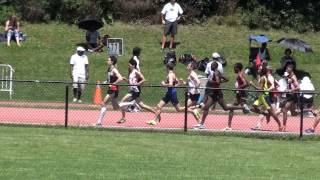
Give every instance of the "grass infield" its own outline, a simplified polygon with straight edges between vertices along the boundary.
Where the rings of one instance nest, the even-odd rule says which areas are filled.
[[[320,141],[297,141],[250,139],[233,137],[203,136],[176,134],[125,132],[77,129],[22,127],[0,126],[0,179],[229,179],[317,179],[320,175],[318,170],[319,162],[318,150],[320,146]]]

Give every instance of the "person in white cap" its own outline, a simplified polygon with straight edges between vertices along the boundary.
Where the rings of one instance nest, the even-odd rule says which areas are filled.
[[[71,56],[70,63],[70,76],[73,82],[73,96],[74,94],[73,102],[77,102],[81,103],[82,102],[81,97],[83,90],[84,92],[85,86],[84,82],[85,83],[88,81],[89,77],[89,64],[87,56],[84,54],[85,50],[83,47],[79,46],[76,50],[76,53]]]
[[[214,63],[214,61],[218,63],[218,67],[217,69],[221,75],[222,73],[223,75],[224,70],[223,69],[223,65],[217,60],[222,57],[216,52],[215,51],[212,55],[212,61],[208,63],[206,67],[205,74],[206,74],[208,78],[212,78],[213,71],[211,69],[211,65],[213,61]]]
[[[161,13],[162,24],[165,25],[164,32],[162,38],[162,45],[161,50],[163,51],[165,46],[166,40],[166,36],[168,35],[172,36],[170,38],[170,49],[174,48],[173,47],[174,41],[174,37],[176,33],[177,35],[177,29],[178,21],[183,13],[183,11],[181,7],[177,2],[176,4],[176,0],[170,0],[170,2],[165,5],[162,10]]]

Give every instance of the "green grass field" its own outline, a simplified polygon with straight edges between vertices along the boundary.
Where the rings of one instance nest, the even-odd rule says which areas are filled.
[[[320,159],[318,153],[320,146],[320,142],[312,141],[301,142],[295,141],[251,139],[231,137],[216,137],[174,134],[103,131],[93,130],[42,128],[21,127],[19,128],[0,126],[0,179],[111,179],[229,179],[239,180],[258,179],[317,179],[320,175],[318,168]]]
[[[80,29],[74,25],[59,24],[54,22],[47,24],[33,24],[23,23],[22,31],[28,35],[28,39],[20,49],[14,42],[9,49],[3,42],[0,46],[0,62],[7,64],[11,64],[15,69],[15,80],[28,80],[32,79],[45,80],[63,80],[70,81],[69,74],[69,61],[70,57],[75,51],[76,44],[84,42],[85,31]],[[175,41],[180,42],[176,49],[178,54],[187,53],[193,53],[200,59],[211,56],[212,52],[217,51],[228,59],[228,65],[225,70],[226,76],[232,80],[223,87],[233,87],[233,64],[239,61],[246,65],[248,61],[248,36],[251,34],[265,34],[275,41],[282,37],[296,37],[304,40],[312,46],[314,53],[307,53],[295,52],[298,62],[298,68],[306,70],[312,74],[315,85],[319,88],[320,82],[317,78],[320,74],[318,70],[320,55],[319,33],[314,33],[298,34],[294,32],[272,31],[267,31],[259,30],[251,31],[244,27],[229,27],[216,25],[213,21],[209,21],[207,25],[200,26],[184,25],[179,26],[179,33]],[[162,30],[162,26],[156,25],[143,25],[125,24],[117,23],[103,27],[100,31],[101,35],[108,34],[112,37],[120,37],[124,38],[125,55],[119,58],[119,67],[120,71],[123,75],[127,75],[127,63],[131,55],[132,48],[138,46],[142,48],[141,63],[141,68],[147,80],[147,84],[158,85],[165,77],[165,69],[162,63],[164,53],[160,52],[160,42]],[[63,100],[63,95],[64,87],[52,85],[45,86],[25,84],[16,84],[14,99],[28,100],[57,101]],[[90,62],[90,82],[94,83],[98,80],[105,80],[105,74],[107,53],[98,53],[88,54]],[[279,60],[283,53],[285,48],[274,42],[269,45],[272,58],[271,65],[274,67],[279,67]],[[144,89],[144,97],[150,98],[150,101],[156,103],[163,93],[158,90],[150,90]],[[178,64],[177,69],[177,73],[179,77],[186,78],[186,72],[183,64]],[[91,86],[85,94],[88,103],[90,101],[95,87]],[[6,94],[0,93],[1,98],[7,98]],[[42,87],[43,91],[39,91]]]

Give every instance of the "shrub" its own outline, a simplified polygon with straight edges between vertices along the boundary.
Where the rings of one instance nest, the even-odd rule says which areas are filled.
[[[0,5],[0,23],[3,24],[4,24],[6,20],[7,20],[10,15],[15,14],[15,10],[13,6],[2,5],[1,7]]]

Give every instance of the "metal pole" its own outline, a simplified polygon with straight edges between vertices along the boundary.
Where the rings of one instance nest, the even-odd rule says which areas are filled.
[[[185,109],[184,114],[185,112],[184,118],[185,116],[184,123],[184,132],[187,132],[187,124],[188,126],[187,122],[188,108],[188,90],[189,89],[185,88],[185,102],[184,107],[185,105]]]
[[[67,129],[68,125],[68,106],[69,102],[68,104],[69,91],[69,87],[70,86],[66,85],[65,92],[65,126]]]
[[[304,120],[303,117],[304,101],[303,98],[303,94],[300,94],[299,96],[300,104],[299,102],[300,106],[300,132],[299,139],[302,140],[303,136],[303,123],[304,125],[303,120]]]

